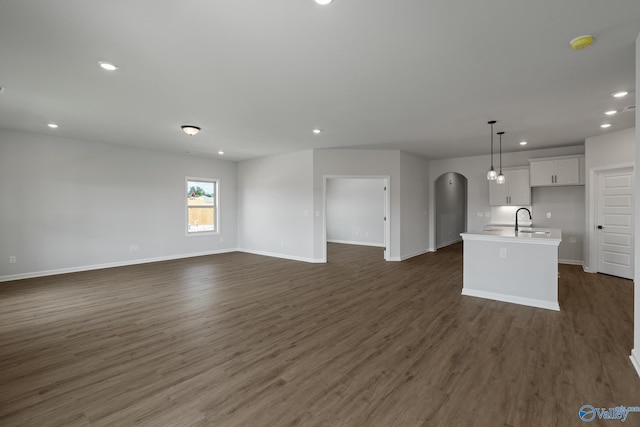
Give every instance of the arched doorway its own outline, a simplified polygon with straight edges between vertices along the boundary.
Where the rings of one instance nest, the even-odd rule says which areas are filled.
[[[435,207],[436,219],[435,223],[436,239],[436,249],[461,241],[460,233],[467,231],[467,178],[458,173],[452,172],[446,172],[436,179],[435,186]]]

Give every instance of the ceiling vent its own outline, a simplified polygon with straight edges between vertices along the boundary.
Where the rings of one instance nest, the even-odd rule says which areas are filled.
[[[624,106],[623,112],[631,112],[635,111],[636,106],[634,105],[630,105],[625,107]]]

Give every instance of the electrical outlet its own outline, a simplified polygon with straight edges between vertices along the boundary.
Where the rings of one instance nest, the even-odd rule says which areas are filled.
[[[134,251],[138,251],[139,249],[139,245],[137,242],[134,246]]]
[[[223,242],[224,240],[222,236],[220,236],[220,242]]]
[[[484,213],[482,212],[477,212],[477,217],[483,217],[484,215]]]
[[[12,264],[13,264],[17,263],[17,259],[16,256],[10,256],[9,259],[9,263]]]
[[[546,214],[546,218],[548,219],[551,218],[551,212],[547,212]]]
[[[130,244],[129,249],[131,252],[135,251],[135,244],[131,243],[133,244]]]
[[[507,249],[505,248],[500,248],[500,249],[499,253],[500,257],[505,258],[507,257]]]

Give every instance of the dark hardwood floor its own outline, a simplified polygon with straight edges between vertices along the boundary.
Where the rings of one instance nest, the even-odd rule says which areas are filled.
[[[0,425],[7,426],[291,426],[560,426],[583,426],[577,412],[584,403],[599,407],[640,406],[640,381],[628,358],[633,342],[633,290],[631,281],[585,272],[578,266],[560,265],[560,312],[462,296],[462,245],[455,245],[399,263],[383,261],[381,249],[331,244],[326,266],[236,253],[0,283]],[[625,425],[640,425],[640,413],[631,413]],[[589,425],[616,426],[620,421],[596,421]]]

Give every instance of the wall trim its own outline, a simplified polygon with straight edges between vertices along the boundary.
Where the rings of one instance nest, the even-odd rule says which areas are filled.
[[[398,260],[402,261],[421,255],[431,252],[433,252],[427,249],[423,249],[413,253],[405,255],[401,255],[400,259]]]
[[[312,263],[325,263],[327,262],[321,259],[302,257],[297,256],[271,252],[254,250],[239,248],[235,251],[239,252],[270,257],[275,258]]]
[[[640,354],[636,349],[632,349],[630,357],[630,359],[638,375],[640,376]]]
[[[462,290],[462,295],[467,296],[476,297],[523,305],[546,309],[557,311],[560,311],[559,304],[547,301],[522,297],[475,290],[464,288]]]
[[[571,260],[559,259],[558,262],[559,264],[576,265],[582,266],[584,271],[584,262],[580,260]]]
[[[383,248],[385,247],[384,243],[361,242],[355,241],[337,240],[335,239],[327,239],[327,243],[347,244],[350,245],[366,246],[379,247]]]
[[[49,276],[95,270],[143,264],[204,256],[235,252],[238,250],[234,248],[225,249],[184,254],[171,255],[159,257],[113,262],[57,269],[46,270],[10,275],[0,276],[0,282],[4,282],[18,280]]]
[[[447,246],[449,246],[453,244],[458,243],[463,241],[464,240],[460,237],[459,239],[455,239],[448,242],[443,243],[437,246],[437,249],[441,249]]]

